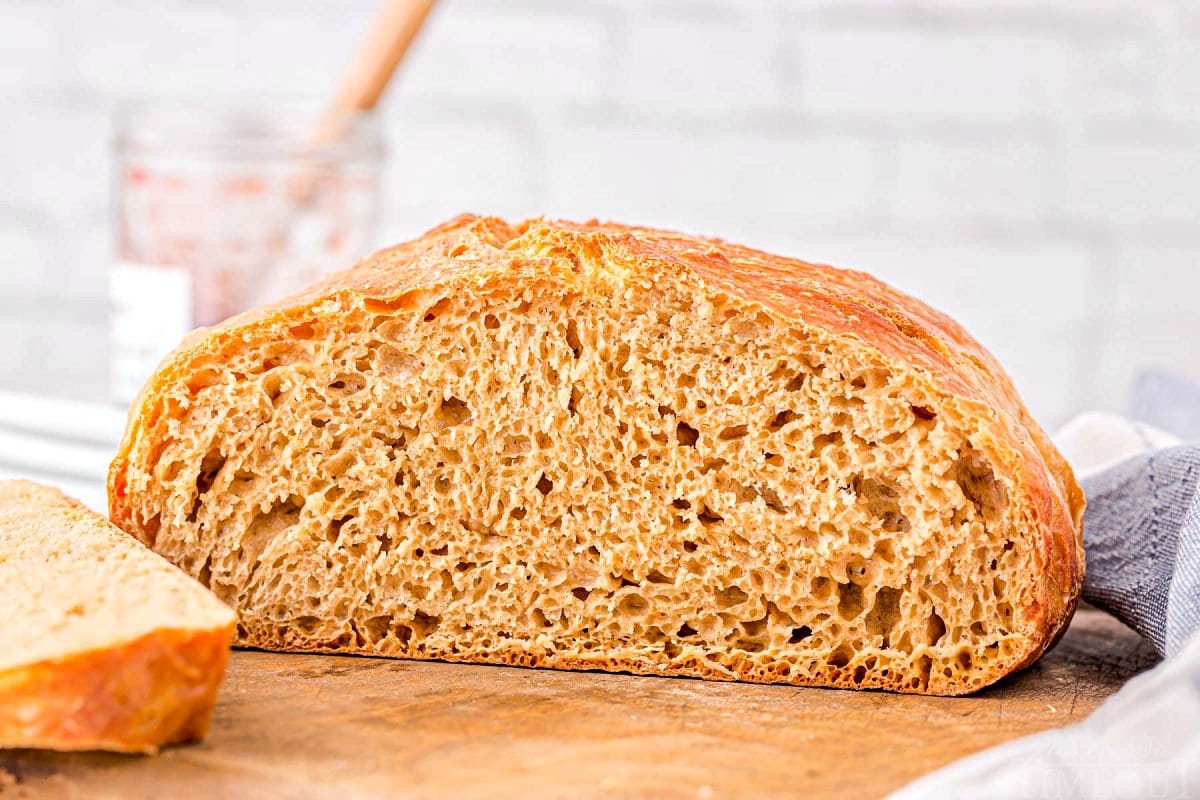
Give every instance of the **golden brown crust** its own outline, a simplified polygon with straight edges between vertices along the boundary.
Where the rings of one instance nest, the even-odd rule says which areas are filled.
[[[161,746],[203,736],[223,673],[234,628],[234,614],[199,585],[76,500],[53,488],[26,481],[1,481],[0,486],[0,584],[6,591],[6,617],[1,619],[6,649],[0,653],[0,747],[154,752]]]
[[[93,651],[0,672],[0,747],[40,748],[65,751],[84,750],[105,750],[134,753],[154,753],[162,746],[201,738],[206,734],[217,690],[224,673],[233,626],[209,631],[161,630],[120,646]]]
[[[110,509],[114,522],[150,544],[155,537],[154,521],[136,518],[128,495],[129,460],[136,445],[161,442],[164,421],[181,410],[167,407],[166,388],[183,381],[203,386],[203,364],[218,363],[248,340],[276,335],[320,315],[355,307],[399,309],[417,306],[422,297],[450,284],[476,288],[492,282],[512,285],[547,276],[576,285],[597,272],[573,269],[581,258],[601,258],[634,276],[670,272],[762,307],[780,318],[809,326],[878,354],[900,369],[921,374],[979,426],[971,445],[985,449],[1021,491],[1039,568],[1044,575],[1038,597],[1027,598],[1022,618],[1034,646],[1019,666],[1030,664],[1061,634],[1072,614],[1084,575],[1081,527],[1083,495],[1070,469],[1026,411],[1009,379],[995,360],[954,321],[862,273],[843,271],[764,253],[733,244],[661,231],[592,222],[579,224],[533,220],[514,226],[497,219],[464,216],[437,227],[416,241],[386,250],[302,293],[229,320],[214,329],[196,332],[168,359],[135,404],[128,430],[109,475]],[[288,649],[309,649],[293,641],[249,642]],[[645,671],[637,665],[613,665],[617,668]]]

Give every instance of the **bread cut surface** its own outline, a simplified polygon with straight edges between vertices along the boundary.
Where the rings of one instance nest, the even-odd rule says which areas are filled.
[[[868,277],[711,240],[618,225],[463,217],[335,275],[308,291],[191,336],[164,364],[137,401],[109,483],[113,520],[204,583],[239,612],[238,642],[269,649],[367,654],[944,694],[968,693],[1032,662],[1057,638],[1073,612],[1082,577],[1081,490],[994,360],[952,320]]]
[[[0,489],[0,642],[0,747],[153,752],[162,745],[203,737],[226,662],[235,619],[233,612],[200,585],[97,514],[54,489],[23,481],[2,481]]]

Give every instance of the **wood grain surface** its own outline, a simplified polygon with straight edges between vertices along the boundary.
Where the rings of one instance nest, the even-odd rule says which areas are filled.
[[[208,741],[147,757],[12,751],[0,754],[0,794],[5,798],[338,798],[669,798],[880,797],[930,770],[992,744],[1081,719],[1132,676],[1152,665],[1156,658],[1140,638],[1100,611],[1084,608],[1059,646],[1031,669],[973,697],[951,699],[589,673],[573,673],[345,657],[236,652],[232,659]]]

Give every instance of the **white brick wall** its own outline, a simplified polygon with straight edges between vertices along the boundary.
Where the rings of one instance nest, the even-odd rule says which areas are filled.
[[[0,28],[0,93],[35,93],[55,89],[65,78],[64,71],[69,67],[59,56],[58,49],[55,45],[59,26],[63,21],[61,11],[52,4],[44,4],[34,0],[6,3]]]
[[[1185,0],[443,0],[381,112],[391,144],[379,242],[404,238],[459,211],[608,217],[719,234],[803,257],[866,268],[958,316],[1008,364],[1038,415],[1052,426],[1086,405],[1120,408],[1132,375],[1144,365],[1163,364],[1200,377],[1200,188],[1200,7]],[[94,396],[104,388],[104,272],[110,257],[110,154],[113,104],[132,97],[327,97],[374,11],[375,0],[0,0],[0,383]]]
[[[773,130],[768,125],[743,127],[651,120],[610,120],[598,118],[560,120],[543,127],[546,213],[571,217],[597,216],[745,238],[769,231],[781,231],[791,235],[818,227],[863,218],[872,204],[871,187],[875,170],[874,145],[856,138]]]
[[[389,113],[388,126],[392,132],[390,157],[386,169],[387,195],[383,215],[381,242],[416,236],[435,223],[466,211],[520,217],[538,213],[540,162],[529,124],[518,117],[509,118],[499,113],[438,113],[435,109],[413,108],[408,114]]]
[[[1143,65],[1135,45],[1122,39],[1075,40],[1059,32],[952,25],[947,27],[847,30],[838,27],[801,30],[795,44],[800,54],[801,102],[814,113],[824,115],[910,117],[1001,122],[1072,113],[1089,114],[1139,109],[1146,100],[1139,91]]]
[[[1136,129],[1081,138],[1067,150],[1065,212],[1074,218],[1120,229],[1179,225],[1200,222],[1200,131],[1189,130],[1170,135]]]
[[[79,3],[77,68],[80,82],[85,91],[106,98],[151,95],[185,97],[196,94],[218,94],[237,86],[238,24],[234,9],[210,3],[155,2],[151,0],[121,0],[114,2],[99,1]]]
[[[678,3],[658,6],[642,13],[628,29],[629,54],[622,71],[624,97],[635,103],[677,112],[722,115],[753,109],[778,108],[784,99],[787,85],[775,68],[779,53],[779,30],[763,7],[748,2],[745,7],[714,8],[696,3]]]
[[[1037,141],[1024,141],[1015,136],[997,141],[916,139],[899,141],[894,148],[894,177],[885,194],[892,217],[898,225],[926,230],[952,227],[976,227],[994,223],[1035,223],[1043,216],[1047,181],[1047,154]]]
[[[406,77],[398,91],[400,98],[422,104],[460,101],[468,104],[481,102],[515,111],[531,111],[611,99],[620,65],[618,39],[620,18],[610,10],[587,2],[512,4],[504,2],[470,2],[438,9],[406,68]]]

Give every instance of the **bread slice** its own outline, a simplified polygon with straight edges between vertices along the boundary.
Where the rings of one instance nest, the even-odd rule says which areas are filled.
[[[0,491],[0,642],[0,747],[155,752],[160,746],[204,736],[228,655],[235,619],[233,612],[201,586],[98,515],[54,489],[23,481],[2,481]]]
[[[287,651],[335,652],[945,694],[968,693],[1034,661],[1066,626],[1080,589],[1082,494],[1066,464],[1028,414],[999,365],[952,320],[864,275],[779,257],[722,242],[618,225],[462,217],[331,278],[306,292],[195,334],[167,360],[136,403],[109,483],[113,519],[237,607],[241,644]]]

